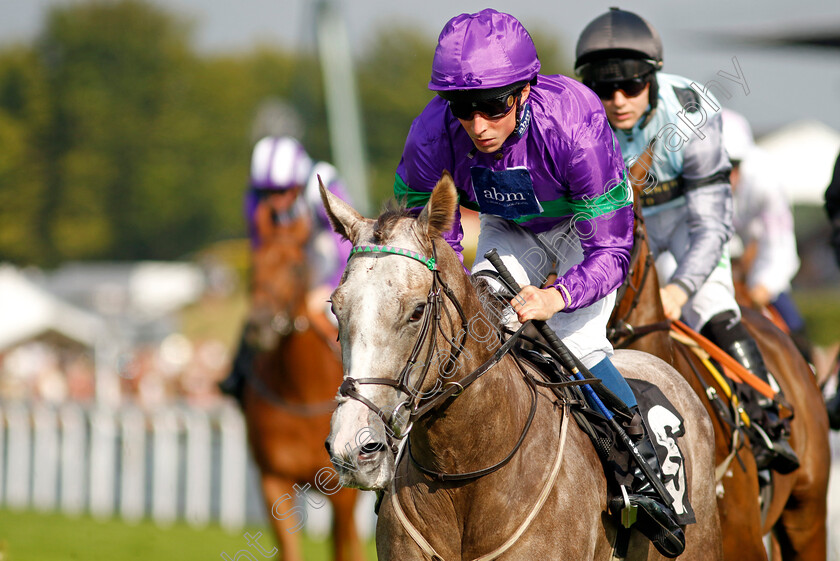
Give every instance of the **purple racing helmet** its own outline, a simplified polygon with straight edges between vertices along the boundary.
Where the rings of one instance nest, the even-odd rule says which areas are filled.
[[[445,99],[462,98],[466,95],[473,99],[497,98],[522,87],[536,77],[541,65],[532,38],[519,21],[511,15],[488,8],[473,14],[461,14],[451,19],[441,31],[435,52],[429,88]]]
[[[256,189],[275,190],[284,190],[296,187],[302,187],[306,185],[312,168],[312,161],[301,144],[292,137],[266,137],[257,142],[252,153],[250,181],[251,187]]]

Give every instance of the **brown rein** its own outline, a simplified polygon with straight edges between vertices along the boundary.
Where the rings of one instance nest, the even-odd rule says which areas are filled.
[[[430,345],[419,381],[413,389],[408,383],[408,376],[415,366],[417,357],[426,341],[434,318],[433,330],[441,333],[453,349],[447,362],[450,366],[455,365],[466,340],[468,323],[464,312],[454,293],[442,278],[433,258],[429,267],[433,274],[433,281],[428,296],[420,332],[405,366],[397,379],[383,378],[346,378],[339,389],[339,395],[359,401],[380,417],[385,425],[389,447],[397,455],[400,445],[392,437],[399,441],[408,435],[414,422],[451,398],[455,398],[500,361],[514,347],[526,325],[524,325],[506,340],[489,359],[459,381],[449,381],[439,390],[428,396],[419,396],[419,391],[428,373],[431,358],[437,346],[435,338]],[[499,469],[508,463],[520,448],[530,428],[536,413],[537,403],[536,382],[527,375],[523,375],[532,394],[529,414],[519,438],[511,451],[500,461],[486,468],[459,474],[452,474],[434,471],[421,465],[411,453],[410,438],[406,444],[411,462],[422,472],[440,481],[461,481],[481,477]],[[390,386],[403,393],[418,396],[413,404],[403,401],[389,414],[357,391],[357,384],[370,384]],[[464,334],[459,344],[445,334],[440,324],[442,303],[441,290],[455,307],[460,317]],[[412,406],[408,418],[408,427],[403,434],[396,434],[394,422],[399,410],[404,406]],[[392,251],[387,252],[414,258],[420,261],[415,254]],[[516,364],[522,369],[517,359]]]

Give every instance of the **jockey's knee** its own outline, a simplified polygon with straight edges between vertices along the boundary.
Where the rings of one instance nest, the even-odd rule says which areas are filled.
[[[589,369],[592,374],[600,379],[607,388],[620,399],[630,408],[637,406],[636,398],[629,385],[621,374],[611,361],[608,356],[594,366]]]

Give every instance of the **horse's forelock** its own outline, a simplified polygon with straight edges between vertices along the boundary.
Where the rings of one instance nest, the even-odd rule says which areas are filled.
[[[382,244],[387,240],[398,220],[408,214],[405,210],[395,209],[387,209],[375,220],[373,234],[375,243]]]
[[[387,202],[385,207],[374,223],[373,232],[373,242],[379,244],[385,244],[391,235],[394,228],[400,219],[405,218],[416,218],[416,216],[406,208],[404,204],[391,200]]]

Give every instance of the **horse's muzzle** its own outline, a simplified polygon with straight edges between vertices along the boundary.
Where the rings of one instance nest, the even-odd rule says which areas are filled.
[[[365,489],[382,489],[389,482],[393,468],[393,455],[385,442],[377,442],[369,441],[359,447],[351,448],[349,444],[345,445],[344,451],[334,450],[330,438],[325,443],[328,454],[343,486]]]

